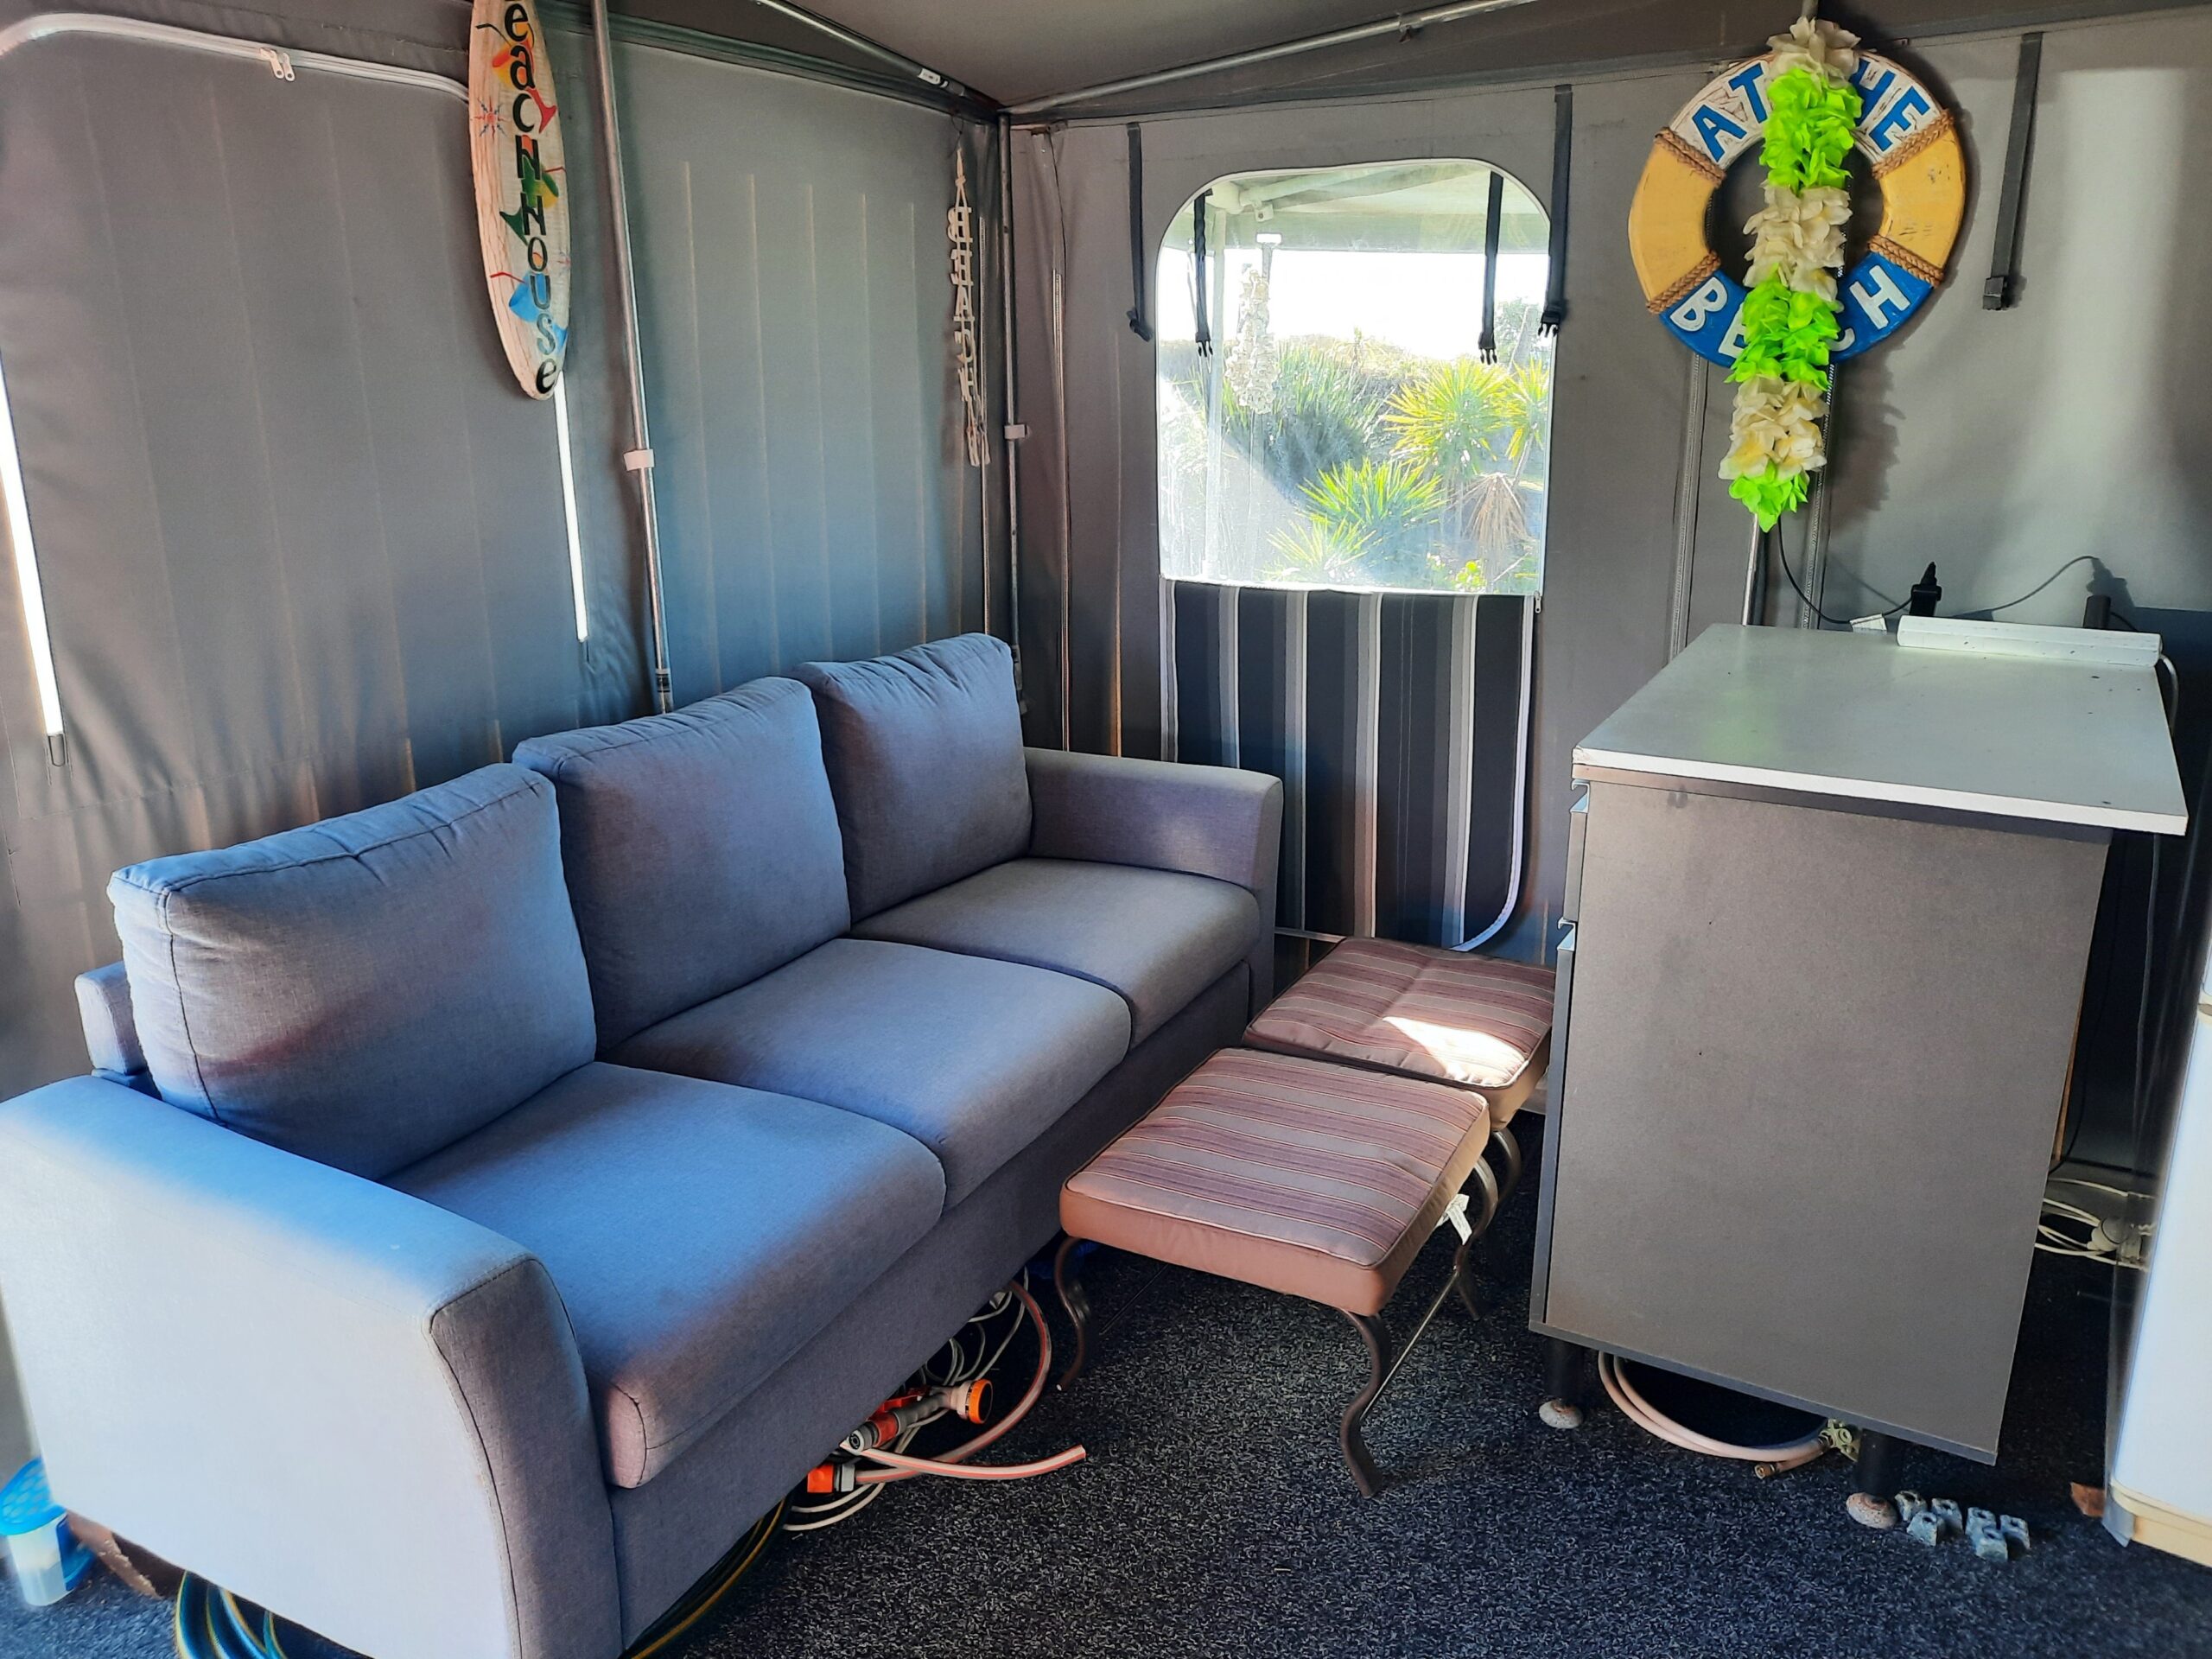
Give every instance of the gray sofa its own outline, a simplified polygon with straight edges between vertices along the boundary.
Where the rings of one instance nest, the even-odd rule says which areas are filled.
[[[515,759],[389,804],[238,847],[134,866],[111,883],[125,960],[79,982],[94,1071],[0,1107],[0,1283],[42,1449],[61,1500],[213,1580],[377,1659],[612,1659],[1053,1233],[1058,1182],[1241,1026],[1267,996],[1281,786],[1255,773],[1023,750],[1006,647],[972,635],[866,664],[809,666],[661,717],[524,743]]]

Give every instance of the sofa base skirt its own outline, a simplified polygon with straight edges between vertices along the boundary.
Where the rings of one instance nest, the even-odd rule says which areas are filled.
[[[948,1213],[931,1233],[670,1466],[642,1486],[611,1491],[625,1642],[632,1642],[728,1551],[750,1524],[912,1373],[988,1297],[1055,1235],[1061,1183],[1217,1049],[1236,1041],[1249,1015],[1249,972],[1241,963],[1154,1033],[1044,1134]]]

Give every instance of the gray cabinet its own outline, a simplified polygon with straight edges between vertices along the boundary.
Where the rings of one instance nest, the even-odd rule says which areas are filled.
[[[1585,798],[1574,813],[1532,1316],[1536,1331],[1688,1372],[1986,1461],[1994,1459],[2043,1185],[2071,1060],[2083,975],[2109,836],[2127,817],[2178,830],[2181,798],[2148,662],[2093,664],[1912,646],[1881,636],[1713,629],[1577,749]],[[2044,721],[2031,742],[2002,737],[2021,764],[1993,765],[1972,724],[1993,692]],[[1947,766],[1945,747],[1980,750],[1968,766]]]

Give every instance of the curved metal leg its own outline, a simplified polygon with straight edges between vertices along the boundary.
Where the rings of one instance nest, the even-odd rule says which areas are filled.
[[[1088,1297],[1076,1277],[1073,1255],[1081,1241],[1071,1236],[1064,1238],[1054,1257],[1053,1275],[1056,1295],[1073,1325],[1073,1337],[1068,1364],[1057,1381],[1057,1389],[1066,1389],[1082,1371],[1087,1357],[1090,1306]]]
[[[1522,1177],[1523,1161],[1522,1152],[1509,1126],[1500,1125],[1493,1133],[1490,1145],[1499,1152],[1504,1166],[1504,1172],[1499,1204],[1501,1208],[1512,1198]]]
[[[1478,1158],[1470,1174],[1483,1195],[1482,1211],[1471,1221],[1471,1236],[1478,1241],[1483,1238],[1495,1220],[1502,1206],[1503,1200],[1497,1177],[1484,1160]]]
[[[1366,1387],[1344,1412],[1340,1430],[1340,1443],[1345,1461],[1363,1497],[1374,1497],[1382,1490],[1382,1483],[1363,1436],[1366,1416],[1390,1376],[1390,1339],[1388,1328],[1379,1316],[1366,1316],[1341,1310],[1360,1334],[1368,1350],[1371,1370]]]
[[[1470,1261],[1478,1234],[1471,1231],[1458,1245],[1453,1258],[1451,1281],[1463,1305],[1471,1317],[1480,1319],[1484,1313],[1477,1295]]]

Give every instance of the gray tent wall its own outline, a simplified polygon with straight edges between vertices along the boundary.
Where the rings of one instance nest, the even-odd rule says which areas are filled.
[[[1945,92],[1964,118],[1975,198],[1947,289],[1904,332],[1846,374],[1838,425],[1825,608],[1844,614],[1900,601],[1926,561],[1939,560],[1953,609],[2012,599],[2075,552],[2097,552],[2128,582],[2120,602],[2149,616],[2212,609],[2212,562],[2203,553],[2212,410],[2196,382],[2212,321],[2192,299],[2193,274],[2212,267],[2212,230],[2190,188],[2212,165],[2212,16],[2194,9],[2056,27],[2045,41],[2020,303],[2004,313],[1981,311],[2012,97],[2017,33],[1927,40],[1897,49]],[[1643,307],[1624,245],[1626,208],[1653,135],[1705,79],[1706,67],[1672,65],[1583,79],[1576,86],[1567,321],[1559,346],[1524,917],[1502,947],[1528,956],[1548,950],[1560,896],[1571,746],[1665,661],[1679,594],[1688,633],[1741,612],[1749,522],[1713,474],[1725,445],[1731,391],[1719,370],[1698,366]],[[1034,434],[1021,448],[1023,604],[1033,740],[1056,741],[1063,718],[1077,747],[1157,753],[1167,702],[1155,523],[1154,350],[1129,330],[1126,135],[1119,118],[1015,132],[1019,412]],[[1346,102],[1285,104],[1143,118],[1144,221],[1151,246],[1197,188],[1239,170],[1442,156],[1497,162],[1544,198],[1548,189],[1553,78]],[[1676,583],[1677,492],[1694,392],[1706,412],[1686,463],[1694,471],[1689,568]],[[2077,621],[2091,572],[2081,566],[2010,619]],[[1791,620],[1797,606],[1777,572],[1770,616]]]
[[[0,61],[0,346],[19,437],[68,735],[67,765],[48,764],[12,564],[0,573],[0,804],[10,876],[0,905],[0,1096],[86,1069],[70,978],[118,955],[104,884],[123,863],[252,836],[385,798],[501,758],[531,734],[632,716],[650,707],[639,515],[620,454],[628,438],[589,38],[549,7],[575,224],[574,343],[567,373],[590,640],[576,639],[552,409],[518,392],[493,336],[477,248],[462,99],[447,92],[361,81],[115,39],[46,39]],[[685,54],[680,37],[618,29],[617,61],[655,436],[676,696],[685,702],[812,657],[866,654],[982,625],[978,480],[961,462],[944,233],[956,128],[941,111]],[[285,0],[276,14],[179,3],[139,7],[153,21],[464,78],[467,6],[448,0],[379,5],[375,29],[330,0]],[[0,1351],[0,1465],[14,1467],[27,1436]],[[970,151],[971,197],[988,211],[997,186]]]

